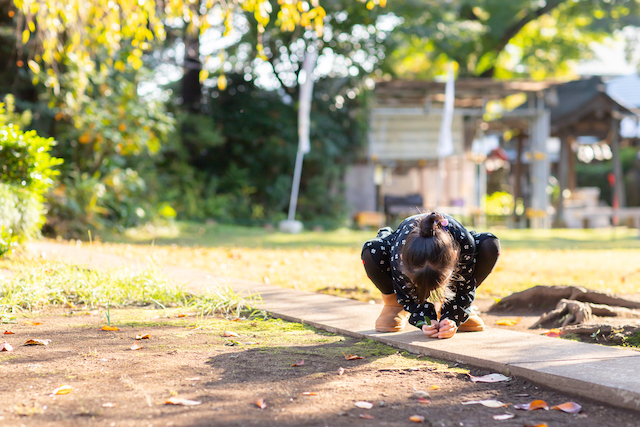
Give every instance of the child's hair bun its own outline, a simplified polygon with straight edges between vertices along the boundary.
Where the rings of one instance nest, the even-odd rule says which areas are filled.
[[[442,222],[447,220],[445,218],[441,213],[433,212],[426,216],[421,220],[420,225],[420,229],[419,233],[421,237],[426,238],[432,237],[439,228],[440,230],[443,225]]]

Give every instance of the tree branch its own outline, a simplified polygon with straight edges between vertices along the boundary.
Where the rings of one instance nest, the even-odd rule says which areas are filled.
[[[548,0],[545,6],[531,12],[506,30],[500,39],[499,43],[491,50],[494,52],[485,52],[479,57],[478,62],[486,55],[490,53],[494,53],[496,58],[495,58],[494,63],[491,67],[480,74],[480,77],[493,77],[495,70],[495,62],[500,53],[503,51],[511,39],[515,37],[528,23],[537,19],[541,16],[549,13],[567,0]]]

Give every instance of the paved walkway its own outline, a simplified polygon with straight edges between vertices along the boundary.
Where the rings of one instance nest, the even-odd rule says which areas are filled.
[[[640,411],[640,352],[620,348],[608,347],[494,328],[474,333],[458,333],[454,338],[445,340],[428,339],[418,330],[408,325],[404,332],[382,334],[375,331],[373,325],[381,307],[353,300],[321,294],[299,291],[253,282],[215,277],[209,272],[175,267],[164,267],[165,274],[194,292],[208,288],[229,285],[235,292],[258,293],[262,299],[265,309],[277,317],[307,324],[332,332],[360,338],[367,338],[416,353],[479,367],[526,379],[568,393],[593,399],[607,404]],[[144,261],[93,252],[88,247],[48,242],[38,242],[30,245],[30,249],[44,254],[51,259],[61,259],[65,262],[101,268],[129,267],[144,268]]]

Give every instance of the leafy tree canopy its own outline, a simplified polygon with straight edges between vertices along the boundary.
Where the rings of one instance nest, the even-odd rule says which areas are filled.
[[[400,45],[386,63],[386,70],[396,75],[428,78],[443,72],[443,65],[451,59],[459,64],[459,76],[493,76],[503,78],[528,76],[540,79],[550,76],[564,75],[569,72],[568,61],[584,58],[590,52],[589,43],[601,40],[626,26],[640,24],[640,0],[451,0],[444,2],[432,0],[403,0],[394,2],[389,10],[403,20],[396,32],[396,40]]]

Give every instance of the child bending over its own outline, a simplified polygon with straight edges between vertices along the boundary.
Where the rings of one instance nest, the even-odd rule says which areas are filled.
[[[403,329],[406,321],[422,330],[426,336],[434,338],[452,338],[456,332],[480,331],[484,330],[484,322],[471,308],[477,288],[491,272],[499,256],[500,246],[499,239],[490,233],[469,232],[459,222],[449,215],[435,212],[416,215],[406,218],[394,232],[389,226],[379,230],[377,237],[365,243],[362,254],[365,271],[370,279],[381,292],[384,306],[374,326],[378,332],[396,332]],[[441,306],[438,314],[433,303]]]

